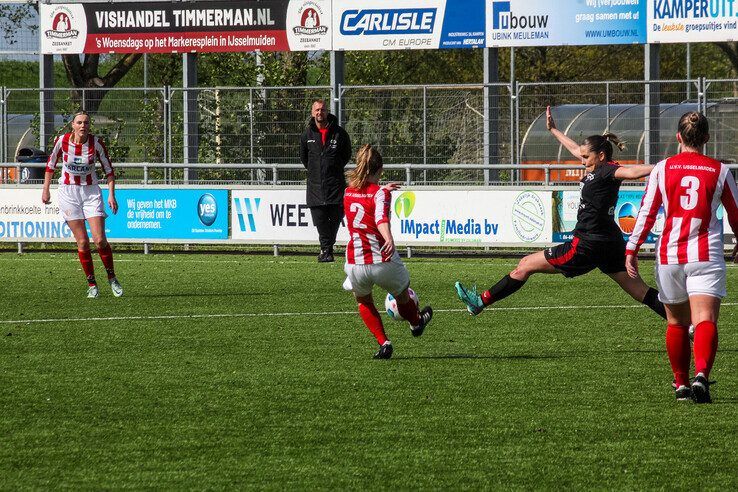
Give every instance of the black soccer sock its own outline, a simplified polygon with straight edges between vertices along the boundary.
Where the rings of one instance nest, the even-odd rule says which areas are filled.
[[[510,275],[506,275],[496,284],[487,291],[483,292],[482,299],[484,304],[488,305],[503,299],[519,290],[526,282],[526,280],[521,280],[513,279]]]
[[[658,298],[659,292],[653,288],[649,288],[641,303],[647,306],[664,319],[666,319],[666,315],[665,308],[663,304]]]

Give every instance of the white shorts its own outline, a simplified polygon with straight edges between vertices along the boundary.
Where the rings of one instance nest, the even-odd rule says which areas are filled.
[[[103,203],[101,190],[98,185],[59,185],[58,190],[57,197],[59,205],[63,218],[67,221],[85,219],[92,217],[107,217]]]
[[[408,270],[399,258],[393,258],[391,261],[380,263],[364,265],[360,265],[345,263],[344,268],[347,277],[343,285],[343,289],[354,292],[358,296],[365,296],[372,293],[372,289],[375,284],[379,286],[391,294],[396,297],[409,287],[410,283],[410,278]]]
[[[655,276],[659,294],[659,300],[666,304],[680,304],[686,302],[691,295],[708,295],[713,297],[722,298],[726,296],[726,267],[724,262],[696,262],[687,264],[664,265],[655,264]]]

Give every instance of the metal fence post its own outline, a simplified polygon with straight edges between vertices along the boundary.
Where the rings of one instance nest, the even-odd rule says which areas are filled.
[[[521,89],[517,82],[513,82],[515,89],[515,98],[514,96],[515,104],[515,132],[512,137],[513,145],[513,163],[520,166],[520,149],[518,146],[520,142],[520,93]],[[518,168],[514,173],[516,183],[520,181],[520,169]]]
[[[515,113],[516,97],[515,93],[516,89],[515,82],[513,80],[508,87],[510,98],[510,140],[509,144],[510,148],[510,162],[511,166],[515,165]],[[511,167],[510,171],[510,183],[513,182],[514,169]]]
[[[606,125],[605,132],[608,133],[610,132],[611,106],[610,108],[610,82],[605,82],[606,88]]]
[[[423,88],[423,163],[424,167],[427,166],[427,86],[424,85]],[[423,180],[424,184],[427,184],[427,168],[424,168],[423,173]]]
[[[8,161],[7,149],[8,137],[8,124],[6,103],[7,99],[6,87],[2,86],[0,89],[0,159],[3,163]],[[0,178],[0,182],[5,182],[5,171],[3,170]]]
[[[253,92],[253,88],[249,88],[249,108],[250,140],[250,164],[255,164],[254,153],[255,150],[254,145],[254,107]],[[255,180],[255,173],[253,167],[250,171],[251,184],[253,184]]]

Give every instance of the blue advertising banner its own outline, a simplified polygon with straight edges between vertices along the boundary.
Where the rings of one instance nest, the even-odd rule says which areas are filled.
[[[563,242],[571,240],[573,236],[572,232],[576,224],[577,214],[579,206],[580,196],[580,191],[560,191],[553,194],[554,217],[552,242]],[[623,237],[627,240],[634,228],[644,191],[620,191],[614,212],[614,219],[623,233]],[[663,229],[664,219],[664,210],[661,206],[651,232],[645,242],[653,245]]]
[[[483,47],[485,42],[485,0],[366,0],[359,2],[352,0],[333,0],[333,50],[375,50],[465,48]]]
[[[488,0],[486,5],[487,47],[494,47],[621,44],[645,44],[647,39],[647,0],[570,0],[554,2],[547,0]]]
[[[446,2],[444,19],[441,33],[440,48],[446,49],[451,48],[473,48],[485,46],[485,0],[457,0]]]
[[[123,188],[115,190],[119,208],[114,216],[107,206],[108,190],[103,188],[103,196],[109,216],[106,220],[106,234],[112,239],[169,239],[224,240],[228,238],[228,190],[190,189],[185,190],[163,189],[132,189]]]

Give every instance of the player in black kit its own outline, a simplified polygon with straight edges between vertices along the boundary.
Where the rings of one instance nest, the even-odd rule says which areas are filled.
[[[580,145],[558,130],[548,107],[547,112],[547,128],[572,155],[581,159],[586,171],[581,183],[581,197],[573,239],[563,244],[524,257],[513,271],[488,290],[478,295],[475,288],[468,289],[458,281],[455,286],[458,295],[472,315],[477,315],[487,306],[514,293],[522,287],[533,273],[560,273],[567,277],[576,277],[597,268],[609,276],[636,300],[646,305],[665,320],[664,306],[658,299],[658,291],[646,285],[640,277],[632,278],[628,276],[625,266],[625,243],[621,231],[614,220],[614,211],[621,183],[625,179],[635,179],[647,176],[654,167],[649,165],[634,165],[622,167],[613,161],[613,143],[621,150],[625,147],[614,134],[589,136]]]

